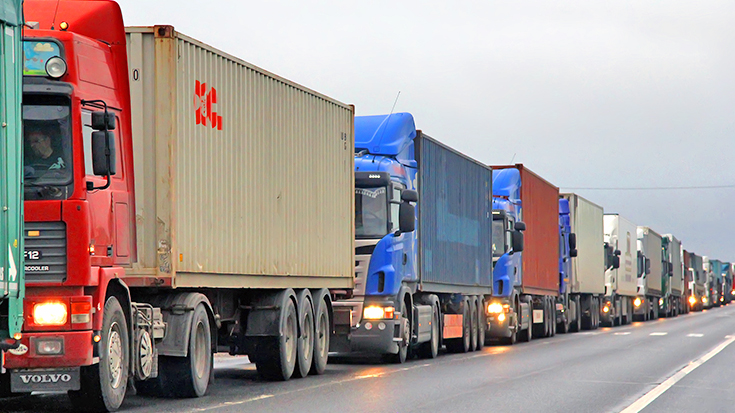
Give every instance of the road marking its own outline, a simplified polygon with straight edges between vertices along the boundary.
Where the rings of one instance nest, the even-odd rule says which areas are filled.
[[[705,334],[697,333],[691,333],[693,334],[688,334],[687,337],[703,337],[704,335]]]
[[[655,333],[651,333],[650,336],[664,336],[668,334],[667,332],[653,332]]]
[[[614,335],[629,335],[632,333],[630,332],[618,332],[614,333]]]
[[[222,408],[228,406],[238,405],[251,402],[265,399],[274,397],[274,395],[263,395],[255,397],[239,401],[231,402],[225,402],[218,405],[202,408],[193,409],[192,411],[200,412],[213,410]]]
[[[662,394],[687,375],[719,353],[729,345],[735,341],[735,337],[731,337],[700,358],[691,362],[686,366],[637,400],[620,412],[622,413],[637,413],[641,411]]]

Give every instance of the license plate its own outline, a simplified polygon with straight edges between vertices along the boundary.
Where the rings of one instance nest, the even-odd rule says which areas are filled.
[[[80,390],[80,367],[75,368],[22,370],[15,370],[11,371],[11,391],[14,392],[51,391],[57,391]]]

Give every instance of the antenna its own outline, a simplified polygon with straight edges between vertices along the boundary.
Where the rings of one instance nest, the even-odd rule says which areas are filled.
[[[386,118],[385,125],[389,121],[395,108],[395,107],[400,96],[401,91],[399,90],[395,99],[392,107],[388,117]],[[385,128],[384,126],[382,133],[381,134],[380,141],[381,143],[385,132]],[[373,162],[374,164],[375,160],[373,157]]]
[[[54,30],[54,27],[58,11],[59,3],[60,5],[60,0],[57,0],[57,4],[55,10],[53,19],[51,27],[51,30]]]
[[[514,160],[516,156],[516,154],[515,152],[510,162],[511,166],[512,165]]]

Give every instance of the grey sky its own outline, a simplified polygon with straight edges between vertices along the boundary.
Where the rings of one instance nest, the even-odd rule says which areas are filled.
[[[412,112],[420,129],[482,162],[493,164],[520,162],[561,188],[580,187],[661,187],[735,184],[735,167],[730,160],[735,151],[735,29],[735,1],[463,1],[268,1],[262,2],[165,0],[119,0],[127,25],[172,24],[181,32],[346,103],[355,103],[358,115],[389,113],[399,89],[401,94],[395,110]],[[735,219],[731,219],[735,188],[719,189],[650,191],[574,191],[613,212],[619,212],[639,225],[647,225],[662,233],[674,233],[688,250],[724,260],[735,260]]]

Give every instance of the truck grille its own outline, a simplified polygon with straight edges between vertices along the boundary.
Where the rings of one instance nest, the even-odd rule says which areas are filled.
[[[67,276],[66,233],[66,224],[62,222],[26,222],[24,235],[25,247],[25,276],[26,282],[37,282],[60,283],[65,281]]]

